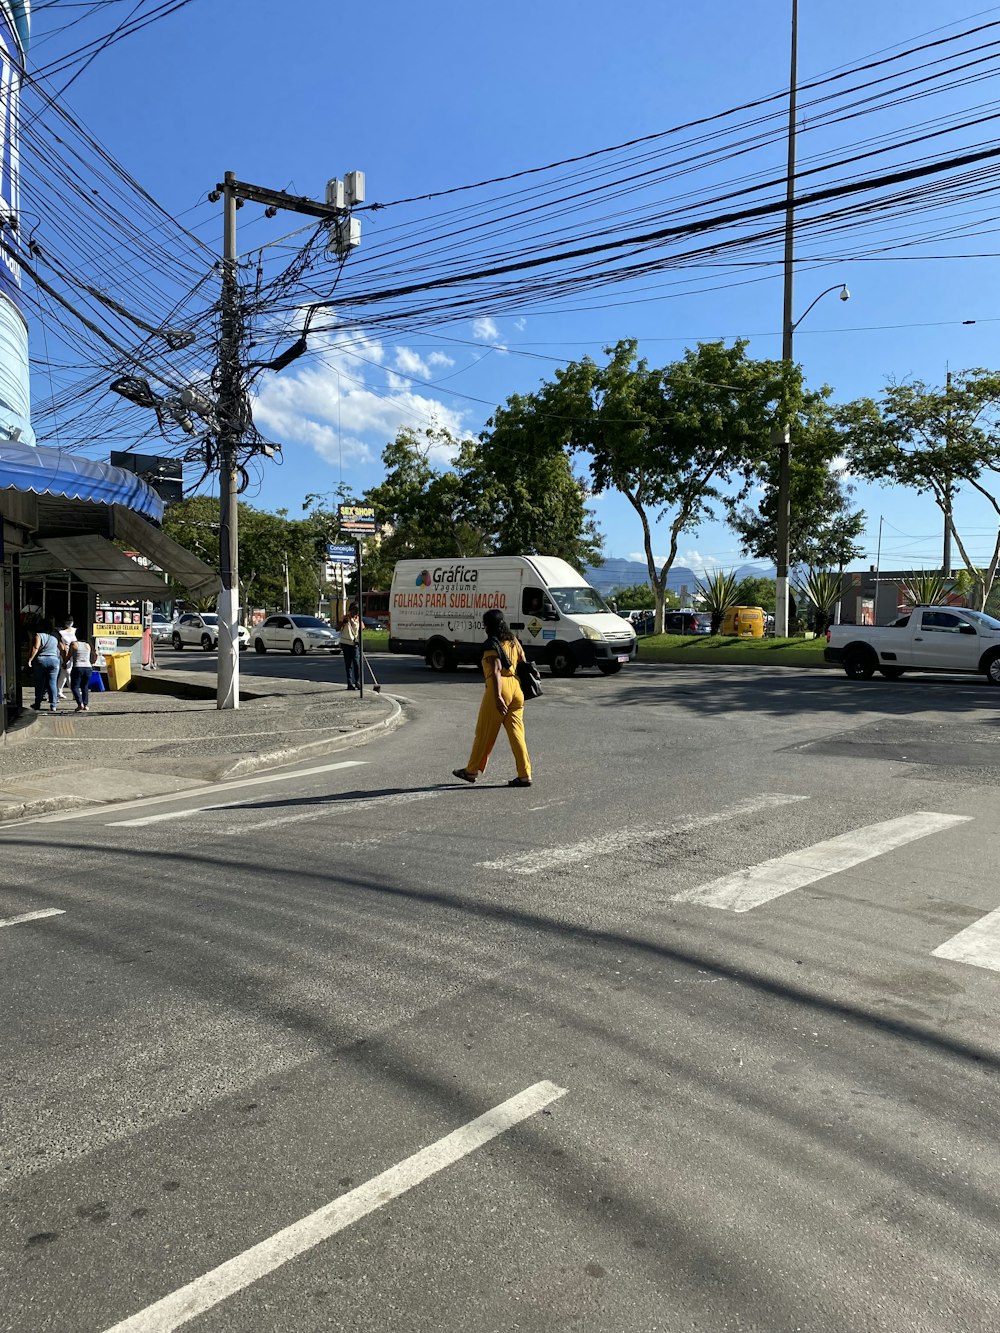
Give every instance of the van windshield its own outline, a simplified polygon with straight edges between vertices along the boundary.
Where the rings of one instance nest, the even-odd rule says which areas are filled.
[[[577,587],[557,588],[548,588],[548,594],[563,614],[582,614],[609,613],[609,609],[595,590],[588,586],[582,585]]]

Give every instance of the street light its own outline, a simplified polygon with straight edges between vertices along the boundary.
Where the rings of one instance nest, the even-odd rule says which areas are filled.
[[[791,437],[790,423],[787,419],[780,426],[778,492],[777,509],[775,637],[788,637],[788,579],[790,555],[790,483]],[[806,316],[823,297],[839,289],[840,301],[850,300],[850,293],[845,283],[837,283],[823,291],[807,306],[798,320],[792,321],[786,303],[786,318],[783,334],[782,358],[787,372],[793,365],[793,335]]]

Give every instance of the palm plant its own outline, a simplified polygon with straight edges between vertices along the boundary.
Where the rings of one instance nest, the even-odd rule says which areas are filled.
[[[936,605],[945,601],[951,583],[938,573],[920,572],[922,573],[911,573],[910,577],[902,583],[901,590],[908,601],[914,606]]]
[[[719,632],[724,614],[728,608],[737,604],[737,594],[738,584],[734,571],[727,574],[719,570],[704,581],[696,578],[696,585],[704,608],[711,616],[711,634],[716,636]]]
[[[831,620],[834,608],[841,596],[842,584],[841,576],[830,570],[815,570],[811,568],[796,586],[795,590],[798,597],[810,603],[814,609],[814,629],[817,635],[822,635],[826,630]]]

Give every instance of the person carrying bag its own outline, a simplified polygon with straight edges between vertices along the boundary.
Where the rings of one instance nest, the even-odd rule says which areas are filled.
[[[501,726],[505,729],[517,769],[517,776],[506,784],[512,787],[528,787],[532,786],[531,765],[525,742],[523,714],[525,696],[519,679],[519,668],[529,667],[522,646],[514,637],[501,612],[489,609],[483,616],[483,624],[489,637],[484,647],[482,665],[485,681],[485,690],[480,706],[470,758],[466,768],[453,770],[453,775],[472,785],[486,768]]]

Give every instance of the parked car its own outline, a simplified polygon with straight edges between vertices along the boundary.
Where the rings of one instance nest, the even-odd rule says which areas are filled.
[[[315,616],[299,614],[288,615],[279,613],[268,617],[253,630],[253,645],[256,652],[262,654],[270,650],[291,652],[295,656],[314,651],[332,651],[339,648],[340,636],[327,622]]]
[[[172,640],[173,623],[168,617],[161,613],[153,613],[151,619],[151,632],[154,643],[159,644],[169,644]]]
[[[363,626],[365,630],[370,631],[381,632],[385,630],[385,625],[375,618],[368,616],[363,616]]]
[[[199,646],[207,652],[218,648],[218,617],[217,613],[184,613],[172,625],[171,640],[175,650],[180,651],[187,646]],[[249,634],[245,627],[239,626],[239,646],[241,650],[247,648],[249,641]]]
[[[664,632],[669,634],[692,635],[711,635],[711,615],[707,613],[701,613],[688,609],[666,611],[664,619]]]

